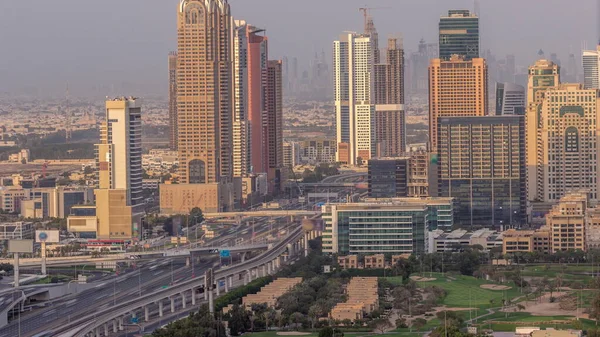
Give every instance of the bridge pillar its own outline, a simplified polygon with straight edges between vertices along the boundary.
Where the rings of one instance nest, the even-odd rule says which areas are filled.
[[[266,263],[267,268],[267,272],[270,276],[271,272],[271,261],[270,261]]]
[[[245,261],[246,256],[246,252],[243,252],[241,258],[241,262],[244,263]]]
[[[104,326],[104,336],[108,336],[109,334],[109,330],[108,323],[105,323]]]
[[[229,278],[229,287],[233,287],[233,275],[231,275],[227,278]]]
[[[213,290],[212,288],[208,290],[208,295],[209,309],[209,313],[214,314],[214,295]]]
[[[175,311],[175,299],[174,297],[170,297],[170,301],[171,313],[174,313]]]
[[[119,331],[123,331],[124,330],[123,321],[123,317],[119,317],[118,320],[118,329]]]
[[[195,306],[196,304],[196,289],[194,288],[193,287],[191,291],[192,299],[192,306]]]
[[[287,245],[288,255],[290,255],[290,256],[294,254],[294,246],[293,244],[289,244]]]
[[[160,299],[158,303],[159,305],[159,317],[163,317],[163,301],[161,300]]]
[[[304,256],[306,257],[308,256],[309,246],[309,233],[307,233],[305,234],[304,243]]]
[[[224,280],[224,292],[227,293],[229,292],[229,276],[226,276]]]
[[[219,295],[220,297],[220,283],[218,278],[216,281],[216,287],[215,285],[216,291],[217,298]]]
[[[187,300],[185,293],[186,292],[182,292],[181,294],[182,300],[182,304],[184,310],[187,306],[186,300]]]
[[[190,265],[190,257],[187,257],[186,260],[186,267],[189,267]]]
[[[117,324],[117,320],[115,319],[116,320],[112,320],[113,329],[113,333],[117,333],[118,329]]]
[[[150,321],[150,316],[149,307],[147,304],[144,308],[145,321],[148,322]]]

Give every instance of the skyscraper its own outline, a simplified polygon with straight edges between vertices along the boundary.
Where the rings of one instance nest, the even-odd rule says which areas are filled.
[[[478,58],[480,54],[479,47],[479,18],[468,10],[448,10],[448,16],[440,17],[439,28],[439,58],[443,60],[449,60],[452,55],[462,55],[467,61],[473,58]]]
[[[582,61],[584,73],[584,89],[600,89],[600,74],[599,70],[600,66],[600,44],[596,50],[583,50]]]
[[[268,37],[259,34],[265,31],[252,26],[247,26],[248,52],[247,56],[248,66],[248,119],[250,130],[250,171],[257,173],[267,173],[267,155],[264,140],[266,139],[265,134],[265,119],[266,111],[265,100],[267,89]]]
[[[177,115],[177,81],[176,77],[177,59],[177,52],[170,52],[168,58],[169,84],[169,138],[170,142],[169,142],[171,150],[177,150],[177,141],[178,136],[177,127],[178,120]]]
[[[496,83],[496,115],[525,115],[525,87],[511,83]]]
[[[581,84],[562,84],[556,87],[549,88],[545,91],[541,104],[538,108],[540,112],[540,123],[537,154],[537,198],[546,202],[556,202],[567,193],[579,190],[587,192],[590,200],[596,201],[600,192],[600,186],[597,181],[597,176],[600,166],[600,132],[597,127],[600,123],[600,100],[598,96],[598,89],[584,89]]]
[[[373,116],[375,112],[375,106],[371,102],[371,77],[374,63],[373,44],[369,35],[351,33],[341,36],[340,40],[334,42],[333,46],[334,74],[334,95],[336,114],[336,129],[338,148],[337,161],[351,165],[356,165],[359,160],[367,160],[375,155],[375,120]]]
[[[463,116],[485,116],[488,112],[488,72],[486,61],[480,57],[467,61],[460,56],[454,55],[447,61],[436,59],[431,60],[429,68],[429,122],[431,150],[437,149],[438,117]]]
[[[249,83],[248,54],[248,31],[250,27],[243,21],[235,21],[234,40],[234,103],[233,126],[233,177],[242,177],[250,172],[251,161],[250,128],[248,118],[249,110],[248,87]]]
[[[263,142],[265,145],[267,175],[269,183],[269,193],[275,193],[280,192],[283,187],[283,179],[282,175],[283,161],[283,95],[282,68],[282,60],[269,60],[267,66],[266,114],[265,140]]]
[[[178,6],[177,28],[178,32],[177,75],[178,148],[179,158],[179,184],[162,184],[160,191],[160,201],[161,213],[174,214],[188,213],[193,207],[199,207],[204,211],[227,211],[233,205],[233,128],[234,106],[233,23],[229,3],[225,0],[181,0]]]
[[[230,7],[226,0],[180,0],[177,23],[178,29],[177,96],[180,182],[184,184],[198,184],[230,182],[232,174],[232,118],[233,114],[232,79],[232,24]]]
[[[96,201],[96,212],[98,219],[97,235],[101,238],[125,238],[140,237],[141,233],[142,218],[144,213],[142,189],[142,171],[141,159],[142,155],[141,124],[141,103],[134,98],[127,98],[121,97],[106,102],[106,120],[101,124],[100,135],[100,143],[96,145],[98,174],[98,187],[95,191]]]
[[[520,225],[526,222],[525,134],[524,116],[483,116],[479,117],[439,117],[438,170],[439,196],[455,198],[455,224],[463,226],[482,226],[499,228],[508,225]]]
[[[537,195],[539,179],[538,176],[538,146],[540,138],[541,114],[539,107],[543,99],[543,93],[550,87],[558,86],[560,82],[560,67],[557,65],[545,59],[537,60],[529,69],[527,104],[526,123],[527,133],[526,131],[527,161],[527,186],[528,200],[543,200],[542,196]]]
[[[387,48],[387,63],[383,64],[375,64],[374,69],[373,91],[374,93],[373,103],[375,104],[375,136],[378,148],[377,152],[379,156],[396,156],[405,152],[406,140],[404,102],[404,51],[400,42],[395,38],[389,38]]]

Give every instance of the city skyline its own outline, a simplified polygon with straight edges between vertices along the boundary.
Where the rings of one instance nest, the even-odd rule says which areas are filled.
[[[129,87],[128,93],[140,96],[167,96],[168,86],[164,55],[176,47],[176,21],[170,14],[175,10],[177,1],[130,1],[111,5],[111,0],[84,6],[72,6],[71,0],[58,0],[51,3],[37,1],[33,7],[31,3],[11,2],[0,4],[0,27],[12,34],[0,35],[0,43],[11,47],[12,52],[0,59],[0,91],[25,92],[42,96],[64,94],[64,82],[72,83],[72,95],[115,95]],[[515,54],[518,67],[526,67],[535,61],[539,48],[548,54],[555,52],[565,64],[569,53],[579,55],[585,40],[589,49],[594,49],[597,39],[596,10],[582,10],[595,7],[595,0],[580,0],[577,7],[558,0],[545,1],[542,10],[534,1],[525,3],[508,0],[501,3],[481,2],[481,52],[490,49],[495,55]],[[362,31],[362,19],[358,8],[364,6],[363,2],[352,0],[343,2],[331,1],[331,5],[319,6],[312,0],[299,3],[264,0],[249,1],[231,0],[233,16],[252,22],[267,30],[273,45],[270,52],[273,59],[298,57],[300,69],[307,69],[315,53],[325,52],[327,62],[331,60],[331,41],[339,36],[339,32],[347,30]],[[428,42],[437,42],[437,21],[452,8],[473,9],[473,0],[441,1],[405,1],[401,5],[391,0],[370,1],[367,6],[390,8],[372,12],[382,42],[391,34],[402,33],[406,50],[415,52],[422,37]],[[538,15],[540,10],[549,14],[560,13],[563,24],[550,27],[543,24],[543,15]],[[318,23],[307,28],[312,37],[310,44],[291,42],[306,40],[306,29],[294,29],[308,16]],[[99,57],[106,49],[129,48],[129,52],[115,57]],[[28,21],[32,22],[30,29],[9,29]],[[43,33],[34,34],[33,29],[43,24]],[[44,50],[43,62],[37,55],[40,49]],[[74,25],[83,27],[76,30],[68,29]],[[257,8],[270,8],[266,13]],[[514,39],[515,34],[521,34],[521,39]],[[135,29],[128,28],[133,21]],[[276,11],[276,16],[267,14]]]

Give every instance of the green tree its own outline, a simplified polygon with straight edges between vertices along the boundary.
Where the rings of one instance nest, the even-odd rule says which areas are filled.
[[[194,224],[200,223],[205,220],[204,219],[204,218],[202,210],[198,207],[193,207],[195,208],[192,208],[189,215],[190,217],[190,219],[194,219]]]
[[[394,326],[392,324],[387,318],[380,318],[373,321],[370,326],[377,332],[381,334],[383,334]]]

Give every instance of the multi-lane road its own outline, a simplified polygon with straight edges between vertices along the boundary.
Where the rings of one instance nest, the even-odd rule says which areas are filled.
[[[185,258],[161,259],[156,261],[134,260],[126,264],[135,266],[121,267],[118,273],[103,277],[93,284],[92,288],[67,296],[35,306],[32,311],[27,310],[10,321],[8,325],[0,329],[0,337],[31,336],[37,333],[53,330],[71,321],[92,313],[100,309],[116,306],[121,302],[133,299],[143,294],[154,292],[173,283],[179,282],[200,276],[210,267],[218,267],[220,261],[216,255],[202,257],[203,263],[197,263],[198,257],[191,259],[191,266],[186,266]],[[248,244],[252,242],[266,240],[268,236],[275,239],[278,233],[287,225],[277,221],[271,221],[267,218],[252,218],[238,226],[234,225],[223,231],[216,239],[210,241],[206,244],[217,247]],[[22,294],[20,290],[14,292],[15,296]],[[77,288],[77,283],[69,285]],[[169,321],[165,315],[165,323]]]

